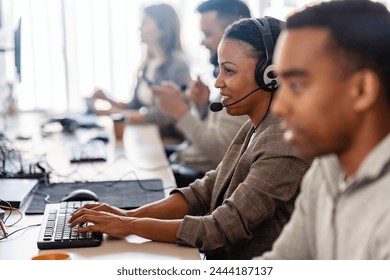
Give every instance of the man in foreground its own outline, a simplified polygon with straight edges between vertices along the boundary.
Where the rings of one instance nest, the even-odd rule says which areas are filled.
[[[282,85],[273,106],[273,112],[285,119],[285,139],[295,146],[300,155],[309,158],[316,158],[302,183],[302,192],[297,200],[295,209],[291,219],[275,243],[271,251],[262,255],[262,259],[390,259],[390,120],[390,14],[384,5],[368,1],[332,1],[308,8],[290,17],[278,43],[275,59],[277,69]]]

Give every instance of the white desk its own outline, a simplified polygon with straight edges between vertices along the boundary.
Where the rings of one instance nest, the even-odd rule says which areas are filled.
[[[151,125],[126,127],[123,141],[111,140],[109,145],[112,153],[107,163],[91,164],[80,165],[79,173],[83,174],[83,179],[107,180],[117,179],[128,173],[124,179],[135,179],[129,171],[134,170],[140,179],[157,178],[162,179],[164,187],[171,187],[175,185],[174,177],[168,165],[157,127]],[[71,259],[86,259],[90,260],[99,259],[111,260],[128,259],[162,260],[183,259],[201,259],[198,249],[171,244],[155,242],[135,236],[130,236],[125,239],[114,239],[105,235],[101,247],[60,249],[71,254]],[[0,259],[7,260],[28,260],[35,255],[55,251],[51,250],[38,250],[36,243],[40,228],[34,227],[19,232],[0,242]],[[48,154],[47,158],[55,169],[69,169],[73,168],[61,158],[61,152],[54,149],[52,154]],[[25,215],[21,222],[7,230],[11,232],[29,225],[41,223],[42,215]],[[18,218],[18,214],[14,213],[7,224]],[[161,167],[156,170],[147,170],[143,168],[152,168]],[[63,175],[69,170],[61,170]],[[123,156],[126,155],[131,161]],[[167,189],[166,194],[171,190]]]

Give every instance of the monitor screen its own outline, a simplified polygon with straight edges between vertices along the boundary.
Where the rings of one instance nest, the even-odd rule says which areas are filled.
[[[19,18],[18,23],[12,35],[13,35],[13,48],[1,47],[0,46],[0,51],[1,53],[12,52],[13,50],[14,56],[14,64],[15,70],[16,80],[20,82],[21,80],[21,18]]]
[[[16,29],[14,33],[14,54],[16,73],[17,77],[16,77],[20,82],[21,80],[21,18],[20,18]]]
[[[2,0],[0,0],[0,28],[2,27],[3,15],[2,17],[3,10],[2,6],[3,6]]]

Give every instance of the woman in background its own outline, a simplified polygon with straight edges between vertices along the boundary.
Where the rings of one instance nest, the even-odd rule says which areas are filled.
[[[162,3],[149,6],[144,9],[140,32],[141,41],[146,45],[146,56],[139,68],[139,73],[133,99],[128,103],[123,103],[117,102],[107,96],[102,90],[98,90],[94,93],[93,98],[106,100],[111,104],[111,108],[106,111],[101,111],[97,113],[104,114],[120,113],[124,114],[128,122],[136,124],[151,123],[157,124],[160,128],[161,136],[166,137],[181,138],[181,136],[175,128],[173,119],[162,112],[156,103],[152,92],[149,88],[150,84],[159,84],[163,81],[171,81],[179,85],[187,85],[191,80],[188,62],[184,56],[181,43],[180,34],[180,24],[178,16],[172,6]]]

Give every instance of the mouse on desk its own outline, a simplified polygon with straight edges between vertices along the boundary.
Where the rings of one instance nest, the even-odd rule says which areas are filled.
[[[107,143],[109,142],[109,137],[105,135],[98,135],[94,137],[89,140],[89,142],[94,141],[101,141],[106,144]]]
[[[90,200],[94,201],[98,201],[98,195],[92,191],[87,189],[77,189],[64,196],[61,198],[61,202],[76,201],[86,201]]]

